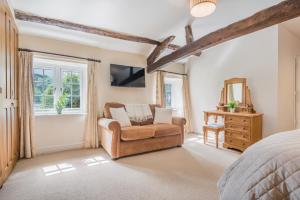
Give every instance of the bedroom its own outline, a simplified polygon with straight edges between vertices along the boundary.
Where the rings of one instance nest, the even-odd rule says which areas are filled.
[[[208,133],[208,143],[204,144],[205,112],[209,113],[220,106],[224,81],[234,78],[245,78],[250,94],[251,105],[257,114],[261,114],[261,130],[252,133],[267,139],[281,132],[297,129],[299,125],[300,107],[296,95],[299,72],[297,58],[300,54],[299,0],[282,1],[278,0],[245,2],[233,0],[220,0],[216,2],[214,12],[204,17],[193,17],[188,0],[141,1],[91,1],[88,5],[78,1],[34,1],[11,0],[7,4],[2,0],[1,5],[1,101],[1,129],[1,182],[0,199],[231,199],[222,195],[218,181],[235,161],[244,157],[240,149],[223,148],[226,138],[224,131],[220,132],[218,150],[213,132]],[[122,134],[121,138],[112,138],[120,129],[110,121],[100,120],[112,114],[110,102],[117,102],[128,111],[134,104],[149,114],[143,118],[157,120],[147,104],[158,104],[168,107],[168,116],[172,115],[186,119],[179,118],[165,126],[150,124],[156,129],[163,129],[162,133],[168,132],[165,137],[156,138],[150,137],[153,128],[140,126],[126,136],[143,137],[142,142],[130,141]],[[136,67],[145,69],[141,87],[121,87],[111,86],[114,78],[111,72],[113,65],[120,65],[131,70]],[[217,37],[210,37],[211,47],[204,41],[196,42],[204,36],[269,8],[262,17],[258,17],[251,28],[240,25],[237,31],[223,30],[221,36],[228,36],[219,42]],[[32,54],[32,71],[21,71],[22,58],[26,61],[26,54]],[[16,52],[10,59],[4,59],[8,48],[7,41],[14,41],[10,48],[19,48],[19,63]],[[14,27],[15,40],[3,32],[8,24]],[[10,74],[14,74],[8,84],[5,65],[14,66]],[[64,102],[62,114],[58,114],[57,103],[61,96]],[[86,134],[88,124],[98,130],[97,135]],[[51,76],[51,81],[34,79],[36,74]],[[24,73],[33,74],[32,81],[25,80]],[[70,74],[72,81],[65,83],[65,73]],[[289,198],[297,199],[297,189]],[[38,84],[42,82],[43,88],[39,95]],[[7,117],[7,108],[11,109],[11,118]],[[11,22],[6,23],[4,10]],[[94,71],[90,71],[90,63],[94,63]],[[285,3],[285,7],[271,7]],[[44,84],[50,85],[51,91],[47,90]],[[228,183],[239,184],[240,179]],[[30,82],[34,84],[29,95]],[[4,97],[10,89],[10,98]],[[95,133],[93,128],[87,132]],[[44,100],[38,100],[42,94]],[[76,77],[80,82],[73,82]],[[115,129],[110,131],[110,124]],[[45,99],[46,94],[50,104]],[[270,156],[275,152],[270,150]]]

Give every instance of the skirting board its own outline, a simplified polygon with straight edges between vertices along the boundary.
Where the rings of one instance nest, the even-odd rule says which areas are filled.
[[[83,147],[83,142],[81,143],[74,144],[60,145],[56,145],[44,147],[37,147],[36,152],[37,156],[38,155],[53,153],[62,151],[78,149],[82,149]]]

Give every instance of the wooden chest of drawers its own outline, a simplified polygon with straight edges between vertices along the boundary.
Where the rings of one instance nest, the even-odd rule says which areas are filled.
[[[248,113],[234,113],[219,111],[212,111],[208,112],[204,112],[205,122],[207,122],[210,115],[216,116],[220,116],[224,117],[225,134],[224,137],[225,138],[223,146],[226,148],[231,148],[243,151],[248,147],[261,139],[262,139],[262,120],[263,114],[257,113],[252,114]]]
[[[222,145],[226,148],[232,148],[237,149],[243,151],[248,147],[262,138],[262,115],[260,114],[242,114],[244,113],[238,114],[239,113],[232,115],[229,114],[224,116],[225,134],[225,138],[224,145]]]

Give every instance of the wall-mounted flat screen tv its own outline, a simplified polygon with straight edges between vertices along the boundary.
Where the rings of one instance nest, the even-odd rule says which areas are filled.
[[[111,86],[124,87],[136,87],[140,88],[145,87],[145,68],[127,66],[112,64],[111,63],[110,70],[111,82]]]

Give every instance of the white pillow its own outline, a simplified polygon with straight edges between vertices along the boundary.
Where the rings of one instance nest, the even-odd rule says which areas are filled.
[[[155,113],[154,124],[158,124],[163,123],[172,124],[172,109],[160,108],[156,107],[155,109]]]
[[[127,113],[123,107],[121,108],[110,108],[110,112],[112,117],[112,119],[116,120],[120,123],[121,127],[126,127],[131,126],[131,123]]]

